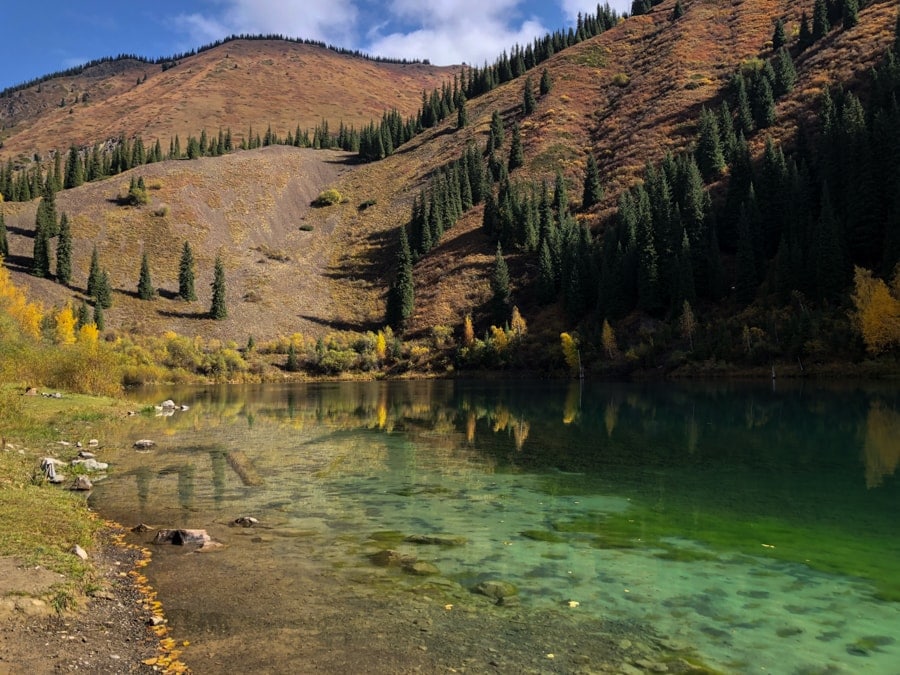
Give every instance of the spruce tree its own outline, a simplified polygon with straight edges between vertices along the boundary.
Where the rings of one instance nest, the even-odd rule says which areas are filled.
[[[772,40],[772,46],[773,52],[778,52],[787,42],[785,27],[784,22],[782,18],[778,18],[775,23]]]
[[[109,309],[112,305],[112,289],[108,271],[104,269],[100,273],[96,288],[95,299],[97,304],[104,309]]]
[[[460,91],[459,102],[457,109],[457,128],[461,129],[468,125],[468,117],[465,94]]]
[[[97,302],[95,302],[93,313],[93,322],[99,331],[103,331],[105,328],[105,320],[102,306]]]
[[[152,283],[150,271],[148,254],[144,252],[141,263],[138,287],[138,295],[141,300],[151,300],[155,296],[155,292]]]
[[[4,216],[2,212],[0,212],[0,256],[7,257],[9,254],[9,250],[6,226]]]
[[[843,28],[846,30],[850,29],[857,25],[859,20],[858,14],[859,10],[858,0],[843,0],[842,14],[843,20]]]
[[[500,325],[507,320],[509,311],[510,292],[508,268],[502,253],[502,247],[498,241],[494,265],[490,281],[491,290],[493,294],[492,299],[492,312],[494,320]]]
[[[774,68],[775,74],[775,78],[773,86],[775,96],[780,97],[792,91],[794,87],[796,79],[796,70],[791,56],[789,50],[785,47],[781,47],[776,58]]]
[[[90,264],[88,280],[87,281],[86,294],[91,297],[96,297],[101,274],[99,263],[98,251],[97,251],[96,244],[93,248]]]
[[[210,317],[216,320],[222,320],[227,318],[226,293],[225,271],[223,262],[220,256],[217,256],[214,265],[214,278],[211,285],[212,291],[212,297],[210,313]]]
[[[80,329],[91,322],[90,315],[87,303],[83,299],[80,304],[76,319],[76,328]]]
[[[59,230],[59,226],[55,201],[55,194],[50,183],[43,188],[42,197],[37,209],[35,221],[36,225],[36,230],[39,228],[43,230],[48,239],[57,236]]]
[[[801,14],[801,20],[799,29],[798,42],[799,49],[802,51],[809,47],[813,41],[813,36],[811,31],[808,17],[805,11]]]
[[[501,147],[503,143],[505,133],[503,121],[498,111],[494,110],[492,114],[490,129],[493,150]]]
[[[582,203],[582,209],[585,210],[589,209],[602,201],[603,197],[603,190],[600,181],[599,171],[595,157],[593,153],[589,153],[587,161],[583,190]]]
[[[402,331],[405,327],[408,320],[412,315],[414,308],[414,287],[412,258],[405,226],[400,229],[400,248],[397,261],[397,273],[388,293],[386,307],[386,323],[396,331]]]
[[[69,150],[66,162],[64,185],[65,189],[70,189],[82,185],[84,181],[84,177],[83,164],[77,148],[73,145]]]
[[[286,363],[285,367],[288,372],[296,372],[300,369],[299,366],[299,360],[297,356],[296,350],[293,343],[291,343],[288,350]]]
[[[49,239],[46,230],[40,225],[35,229],[33,248],[32,275],[43,278],[49,276],[50,272],[49,243]]]
[[[533,89],[531,77],[530,76],[525,78],[523,97],[523,111],[525,115],[529,115],[533,113],[536,108],[536,104],[537,104]]]
[[[545,67],[542,71],[541,78],[539,84],[539,88],[540,96],[543,97],[547,95],[551,91],[552,87],[552,81],[548,71]]]
[[[813,14],[812,37],[813,41],[818,41],[827,35],[831,28],[828,16],[828,10],[825,0],[815,0]]]
[[[703,107],[700,118],[699,140],[695,153],[697,165],[703,178],[708,181],[718,179],[725,167],[725,160],[721,145],[720,135],[715,114]]]
[[[508,166],[508,171],[512,171],[524,165],[524,154],[521,140],[520,129],[517,122],[513,124]]]
[[[60,220],[60,227],[57,244],[56,269],[56,277],[58,282],[64,285],[68,285],[71,281],[72,269],[72,237],[67,214],[63,213]]]
[[[194,286],[194,260],[191,248],[188,242],[185,241],[183,247],[179,268],[179,288],[178,295],[182,300],[189,301],[194,301],[197,299]]]
[[[683,6],[680,0],[676,0],[675,6],[673,10],[672,18],[677,21],[679,19],[684,15],[685,11]]]

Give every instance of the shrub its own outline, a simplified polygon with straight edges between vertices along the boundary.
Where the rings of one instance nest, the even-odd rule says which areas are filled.
[[[313,206],[321,207],[333,205],[343,202],[343,198],[341,194],[338,190],[331,188],[320,193],[319,195],[313,203]]]
[[[616,86],[624,88],[630,83],[630,78],[627,74],[623,73],[617,73],[612,79],[612,83]]]

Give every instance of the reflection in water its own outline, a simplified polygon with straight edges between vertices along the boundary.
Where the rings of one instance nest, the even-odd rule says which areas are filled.
[[[894,475],[900,458],[900,413],[890,408],[881,400],[873,400],[870,405],[865,427],[864,456],[866,467],[866,483],[868,487],[877,487],[882,485],[885,477]]]
[[[154,454],[119,457],[121,469],[97,489],[97,500],[113,515],[141,516],[154,523],[177,517],[184,526],[213,528],[250,512],[270,525],[255,550],[226,525],[215,534],[233,539],[221,554],[239,571],[264,559],[274,566],[302,559],[307,564],[355,572],[354,583],[370,578],[369,557],[374,548],[390,545],[438,567],[442,578],[427,594],[455,585],[464,590],[497,574],[521,586],[523,606],[558,607],[575,598],[584,612],[649,624],[689,642],[729,673],[756,666],[797,671],[810,665],[848,669],[864,646],[875,671],[900,653],[882,638],[900,630],[900,533],[896,517],[900,452],[900,395],[890,389],[803,388],[780,383],[778,389],[722,383],[688,385],[513,382],[415,381],[187,389],[145,393],[148,403],[170,398],[191,408],[168,418],[135,420],[127,438],[164,437]],[[402,541],[407,534],[466,535],[466,546],[417,548]],[[389,578],[399,585],[421,583],[399,573]],[[291,571],[277,567],[272,575],[289,578]],[[291,613],[301,600],[286,596]]]

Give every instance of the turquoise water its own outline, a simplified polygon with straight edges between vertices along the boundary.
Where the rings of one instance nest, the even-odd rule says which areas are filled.
[[[258,549],[239,545],[249,533],[260,534],[288,570],[299,558],[355,579],[373,567],[371,555],[388,547],[436,566],[440,583],[468,589],[485,580],[500,579],[516,585],[523,610],[553,608],[649,625],[671,644],[692,649],[707,665],[728,672],[900,672],[900,536],[897,465],[900,460],[900,395],[894,387],[710,384],[633,384],[431,381],[388,383],[352,383],[158,390],[138,393],[147,404],[171,398],[190,407],[169,416],[136,415],[104,440],[117,448],[110,478],[99,485],[92,499],[103,513],[127,523],[136,520],[168,526],[205,528],[230,546],[221,552],[237,570],[257,564]],[[464,537],[461,545],[429,546],[403,541],[409,535]],[[423,581],[400,572],[374,577],[400,591]],[[266,529],[228,528],[232,519],[248,513],[259,519]],[[135,453],[129,445],[140,437],[158,441],[151,453]]]

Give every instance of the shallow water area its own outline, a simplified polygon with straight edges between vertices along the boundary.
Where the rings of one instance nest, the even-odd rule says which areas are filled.
[[[385,673],[435,665],[433,652],[443,616],[466,613],[484,631],[504,636],[521,623],[545,626],[546,644],[509,637],[506,654],[491,656],[498,646],[462,633],[439,659],[445,667],[503,668],[517,651],[543,672],[589,672],[605,656],[589,641],[598,624],[623,627],[607,664],[641,661],[640,646],[652,646],[653,660],[676,667],[682,658],[726,672],[900,673],[900,603],[897,464],[900,459],[900,400],[892,387],[705,385],[428,381],[215,387],[142,391],[137,394],[151,409],[107,431],[103,441],[114,470],[91,497],[99,511],[126,524],[205,529],[225,547],[195,554],[175,546],[156,546],[149,571],[178,638],[192,641],[184,656],[214,668],[216,655],[241,653],[242,664],[276,672],[309,657],[319,670],[339,669],[342,662],[323,660],[325,651],[370,648]],[[427,643],[390,644],[389,616],[411,627]],[[487,597],[472,590],[489,580],[514,585],[516,599]],[[151,407],[168,398],[189,407],[169,414]],[[335,626],[352,612],[354,629],[338,640]],[[140,437],[157,441],[148,453],[131,448]],[[467,661],[466,639],[473,653],[484,647],[486,661]],[[233,524],[243,514],[259,519],[251,528]],[[312,625],[301,616],[311,607],[319,614]],[[272,635],[266,644],[246,637]]]

